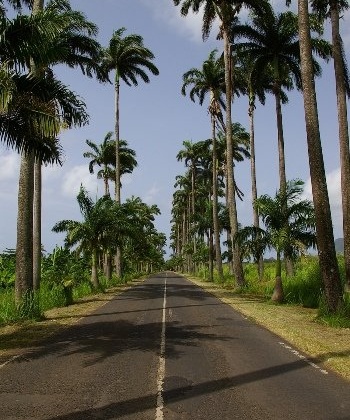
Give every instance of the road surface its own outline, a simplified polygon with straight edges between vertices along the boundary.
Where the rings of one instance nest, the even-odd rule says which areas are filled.
[[[350,420],[350,384],[302,356],[277,336],[249,321],[230,307],[183,278],[170,271],[151,277],[144,282],[126,291],[40,346],[0,365],[0,420],[93,420],[97,419],[178,420],[186,419],[197,420],[268,419],[289,420]]]

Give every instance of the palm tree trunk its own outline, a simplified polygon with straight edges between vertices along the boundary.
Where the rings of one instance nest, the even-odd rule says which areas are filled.
[[[97,263],[98,259],[97,252],[98,251],[94,250],[92,252],[92,260],[91,279],[91,283],[94,289],[94,290],[98,290],[99,286],[98,271],[98,265]]]
[[[42,183],[42,170],[41,163],[36,160],[34,164],[34,203],[33,236],[33,284],[34,290],[39,290],[40,286],[41,278],[41,236],[41,223]]]
[[[322,278],[325,290],[326,302],[328,310],[333,313],[337,311],[342,303],[342,290],[336,256],[331,215],[320,136],[316,95],[314,80],[312,58],[309,16],[308,9],[308,0],[298,0],[298,16],[301,62],[301,69],[306,127],[309,161],[311,182],[313,195],[313,200],[315,211],[318,252]]]
[[[33,290],[33,191],[34,185],[33,181],[34,161],[33,155],[22,155],[19,178],[18,205],[17,228],[16,261],[15,295],[18,305],[25,296]]]
[[[195,219],[194,221],[195,213],[195,166],[192,162],[191,169],[191,212],[192,218],[191,216],[192,221],[191,224],[192,232],[193,238],[192,236],[193,250],[193,256],[196,252],[196,234],[194,233]],[[197,272],[196,271],[196,266],[195,262],[192,261],[193,267],[193,273]]]
[[[342,47],[339,29],[339,11],[337,1],[331,0],[330,3],[333,52],[333,59],[335,76],[338,114],[338,122],[340,153],[341,181],[342,200],[343,222],[344,250],[345,274],[346,281],[345,284],[345,289],[350,292],[350,225],[349,221],[350,211],[350,163],[349,140],[346,95],[346,89],[344,81],[344,69],[342,55]]]
[[[219,220],[218,215],[218,190],[217,167],[217,158],[216,141],[215,122],[215,118],[212,114],[211,118],[212,124],[212,155],[213,177],[212,183],[213,185],[213,195],[212,200],[213,204],[212,208],[213,214],[214,236],[215,248],[215,252],[216,266],[218,274],[219,280],[223,282],[223,272],[221,251],[220,238]]]
[[[209,229],[208,234],[208,251],[209,249],[208,256],[208,279],[211,283],[213,280],[213,266],[214,268],[213,261],[213,238],[212,231],[213,230]]]
[[[34,162],[34,167],[33,171],[34,177],[34,195],[33,200],[34,206],[33,213],[34,211],[33,232],[33,284],[34,290],[39,290],[40,286],[41,278],[41,223],[42,215],[41,217],[42,197],[42,181],[41,162],[38,160]],[[44,0],[34,0],[33,5],[32,14],[34,15],[44,10]],[[36,71],[33,65],[32,67],[32,72]]]
[[[277,303],[282,303],[284,298],[283,287],[282,283],[281,266],[281,260],[280,251],[277,251],[276,266],[276,270],[275,283],[274,290],[272,295],[271,300]]]
[[[232,130],[231,107],[232,95],[231,58],[228,32],[225,27],[223,32],[224,42],[225,79],[226,91],[226,136],[227,152],[227,181],[229,218],[231,227],[231,236],[233,256],[234,273],[237,285],[240,287],[244,286],[245,282],[243,272],[243,268],[241,259],[239,246],[237,241],[232,241],[238,231],[238,223],[236,203],[233,161],[233,151]]]
[[[279,85],[276,90],[275,97],[276,112],[277,124],[278,142],[279,164],[279,174],[280,188],[281,193],[286,191],[286,177],[285,160],[284,139],[283,128],[282,111],[281,106],[280,89]]]
[[[119,204],[121,203],[120,182],[120,155],[119,151],[120,145],[119,120],[119,93],[120,89],[119,78],[116,74],[115,89],[115,125],[116,147],[116,162],[115,175],[116,179],[115,184],[115,201]],[[116,250],[115,260],[116,272],[117,277],[121,277],[122,273],[121,260],[121,250],[119,245]]]
[[[255,128],[254,124],[255,108],[255,99],[254,94],[250,91],[249,100],[249,111],[248,111],[250,122],[250,147],[251,179],[252,192],[253,216],[253,225],[257,228],[259,228],[259,215],[255,203],[258,197],[257,192],[256,170],[255,147]],[[261,255],[258,262],[258,274],[259,280],[262,280],[264,275],[264,266],[263,255]]]
[[[279,84],[276,89],[275,97],[276,105],[277,128],[278,136],[278,142],[279,164],[279,176],[280,184],[279,188],[281,192],[284,196],[286,191],[287,185],[286,173],[285,162],[285,151],[284,142],[283,123],[280,92],[281,90]],[[287,254],[285,256],[287,275],[291,277],[294,273],[294,268],[292,259]],[[287,207],[287,204],[285,200],[284,206]]]

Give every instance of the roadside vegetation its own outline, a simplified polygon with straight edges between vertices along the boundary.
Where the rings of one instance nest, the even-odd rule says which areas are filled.
[[[8,250],[0,255],[0,326],[18,323],[22,324],[25,320],[41,321],[45,319],[45,312],[54,308],[62,308],[74,304],[83,298],[96,296],[114,287],[127,285],[131,281],[142,276],[142,272],[135,272],[131,266],[121,279],[114,275],[109,279],[104,275],[101,267],[97,268],[100,272],[99,283],[99,288],[95,289],[90,279],[91,275],[91,269],[90,258],[78,255],[62,247],[56,247],[52,253],[44,253],[42,260],[42,280],[40,289],[34,293],[34,298],[30,300],[30,305],[18,306],[15,299],[14,289],[15,285],[15,254],[13,250]]]

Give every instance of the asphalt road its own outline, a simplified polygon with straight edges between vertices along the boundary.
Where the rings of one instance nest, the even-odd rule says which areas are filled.
[[[95,419],[200,420],[262,419],[329,420],[350,420],[350,384],[300,355],[275,335],[249,321],[231,308],[180,276],[167,272],[150,278],[143,283],[128,290],[42,345],[0,366],[0,420],[91,420]]]

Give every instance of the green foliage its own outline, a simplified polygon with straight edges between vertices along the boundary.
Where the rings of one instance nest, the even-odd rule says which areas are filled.
[[[4,253],[0,254],[0,288],[3,288],[10,287],[14,286],[15,280],[15,255],[13,251],[11,250],[5,250]]]
[[[330,313],[324,295],[321,297],[317,320],[321,323],[325,324],[332,327],[341,328],[350,328],[350,293],[346,293],[344,296],[344,300],[341,309],[340,307],[336,313]]]
[[[322,293],[322,286],[320,270],[317,257],[309,257],[307,258],[303,258],[297,262],[295,274],[292,278],[288,278],[284,281],[285,301],[289,303],[299,304],[305,307],[316,308],[319,306]]]
[[[43,257],[42,264],[42,281],[52,285],[64,285],[65,282],[70,281],[75,285],[89,280],[89,261],[87,257],[78,256],[74,253],[72,253],[67,249],[60,247],[56,247],[51,254]]]

